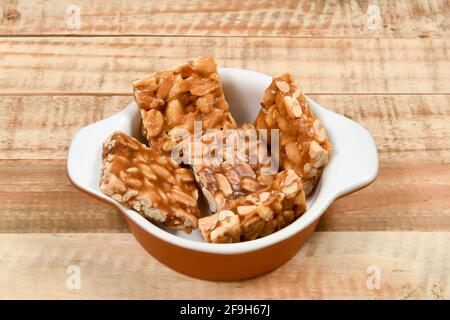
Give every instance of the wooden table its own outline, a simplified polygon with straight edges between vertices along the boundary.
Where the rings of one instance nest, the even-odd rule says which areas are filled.
[[[147,298],[160,299],[183,298],[249,298],[278,299],[299,298],[450,299],[450,6],[447,0],[402,1],[254,1],[189,1],[183,6],[177,1],[134,3],[128,1],[50,1],[2,0],[0,7],[0,298]],[[270,274],[246,281],[224,283],[196,280],[174,272],[150,257],[135,241],[120,214],[112,208],[88,197],[71,186],[66,176],[66,152],[71,139],[79,128],[114,114],[132,100],[130,80],[138,76],[177,64],[198,55],[213,55],[221,67],[249,68],[273,75],[291,71],[307,95],[330,109],[357,121],[369,129],[377,144],[380,160],[380,173],[375,183],[363,190],[336,201],[327,211],[310,241],[290,262]],[[80,269],[81,288],[66,285],[73,273],[72,265]],[[376,275],[380,275],[380,287],[367,285]],[[379,8],[383,21],[372,18]],[[80,11],[79,30],[76,12]],[[380,273],[369,273],[375,267]]]

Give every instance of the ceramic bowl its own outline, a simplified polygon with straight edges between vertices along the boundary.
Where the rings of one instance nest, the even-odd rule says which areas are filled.
[[[378,159],[376,146],[369,132],[357,123],[345,117],[330,111],[308,98],[311,107],[324,124],[333,145],[333,154],[314,193],[307,199],[308,209],[299,219],[283,229],[265,237],[247,242],[228,244],[218,244],[204,243],[197,229],[188,235],[181,231],[177,232],[150,222],[134,211],[127,208],[101,193],[99,189],[99,181],[101,169],[101,154],[102,144],[106,137],[117,129],[141,139],[140,132],[140,117],[137,106],[132,102],[116,115],[83,128],[76,134],[69,148],[67,166],[69,177],[73,184],[81,190],[119,209],[124,215],[132,232],[140,244],[154,257],[167,266],[181,273],[198,278],[212,280],[237,280],[260,275],[276,268],[290,259],[301,247],[313,232],[321,216],[335,199],[370,184],[376,177],[378,170]],[[230,68],[224,68],[219,71],[226,98],[229,103],[231,112],[238,123],[252,122],[260,108],[260,100],[265,89],[271,82],[271,76],[252,71]]]

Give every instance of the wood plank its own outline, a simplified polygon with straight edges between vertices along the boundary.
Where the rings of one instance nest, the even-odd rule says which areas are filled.
[[[318,226],[317,231],[366,231],[401,230],[450,231],[450,164],[426,164],[422,162],[405,161],[404,163],[398,162],[393,163],[381,160],[380,165],[380,171],[376,181],[367,188],[346,196],[334,202],[324,215]]]
[[[335,201],[324,215],[318,227],[318,231],[366,231],[401,230],[450,231],[450,164],[398,163],[393,164],[382,160],[380,173],[375,183],[365,189]],[[65,160],[0,160],[0,215],[2,219],[0,226],[0,233],[43,232],[128,232],[128,228],[120,213],[115,209],[88,196],[71,186],[65,172],[66,164]]]
[[[66,172],[66,160],[0,160],[0,214],[2,221],[0,225],[0,233],[41,232],[129,232],[128,226],[119,211],[81,192],[73,187],[69,181]]]
[[[367,128],[375,140],[379,154],[381,160],[398,163],[421,161],[432,163],[448,164],[450,160],[450,129],[447,123],[450,116],[450,95],[423,95],[413,94],[411,95],[310,95],[313,99],[326,108],[352,119]]]
[[[419,299],[450,299],[450,253],[447,246],[450,240],[450,232],[429,233],[417,232],[316,232],[302,250],[289,263],[270,273],[250,280],[235,282],[212,282],[193,279],[177,273],[167,268],[148,255],[129,234],[23,234],[0,235],[0,270],[0,299],[106,299],[110,298],[129,299]],[[67,268],[72,265],[79,266],[81,273],[81,286],[79,290],[68,290],[66,284],[68,277]],[[372,265],[379,267],[381,274],[381,288],[372,290],[367,288],[367,268]]]
[[[329,109],[349,117],[360,123],[370,131],[374,138],[382,160],[403,163],[407,161],[424,161],[437,164],[448,164],[450,160],[450,130],[448,123],[450,116],[450,95],[312,95],[313,99]],[[117,113],[133,99],[131,96],[107,96],[103,97],[91,96],[0,96],[0,159],[65,159],[68,146],[75,133],[82,127]]]
[[[448,16],[450,12],[449,1],[441,0],[413,1],[404,0],[394,1],[336,1],[331,2],[302,0],[267,1],[203,1],[199,0],[184,2],[172,0],[162,2],[158,1],[132,2],[122,0],[108,1],[107,3],[84,0],[74,2],[70,0],[56,1],[43,1],[7,0],[0,3],[0,34],[7,35],[139,35],[242,36],[253,36],[276,37],[280,36],[301,37],[417,37],[436,36],[449,37],[450,28]],[[367,27],[368,11],[369,5],[378,5],[382,19],[381,30],[371,30]],[[79,5],[81,22],[79,30],[67,26],[67,12],[69,5]]]
[[[98,97],[92,96],[78,96],[74,97],[62,96],[22,96],[20,97],[0,97],[0,159],[26,159],[35,158],[44,159],[48,158],[61,159],[66,158],[69,143],[75,134],[80,128],[113,115],[125,107],[133,98],[129,96]]]
[[[404,96],[349,95],[333,96],[312,96],[317,101],[335,111],[350,117],[367,127],[374,137],[379,150],[380,162],[380,173],[378,178],[370,187],[336,201],[326,213],[318,227],[320,231],[411,230],[445,231],[450,229],[450,129],[447,124],[450,114],[448,95]],[[0,97],[0,160],[0,191],[2,224],[0,224],[0,232],[124,232],[129,230],[116,210],[84,195],[70,186],[65,173],[67,148],[73,135],[81,127],[116,113],[130,101],[131,97],[103,97],[83,96],[65,97],[26,96],[22,97]]]
[[[274,75],[286,72],[292,72],[305,92],[322,94],[353,93],[450,93],[450,59],[449,55],[450,39],[339,39],[271,38],[185,37],[83,37],[30,37],[0,38],[0,95],[19,94],[131,94],[130,81],[136,77],[181,63],[187,59],[201,55],[210,55],[216,57],[219,66],[251,69]]]

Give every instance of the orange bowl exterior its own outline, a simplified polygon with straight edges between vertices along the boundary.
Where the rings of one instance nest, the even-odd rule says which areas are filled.
[[[207,280],[230,281],[251,278],[268,272],[275,269],[285,263],[296,254],[313,232],[318,222],[318,220],[313,223],[308,227],[289,238],[274,245],[257,250],[239,254],[216,254],[197,251],[176,246],[160,239],[147,232],[140,227],[133,221],[127,217],[128,224],[133,234],[146,251],[159,261],[172,269],[176,271],[192,277]]]

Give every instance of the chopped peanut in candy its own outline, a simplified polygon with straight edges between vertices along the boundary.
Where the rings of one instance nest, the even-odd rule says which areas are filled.
[[[255,129],[252,125],[244,124],[237,130],[227,130],[214,133],[214,139],[221,139],[220,143],[213,143],[214,146],[223,145],[220,150],[213,150],[217,152],[222,151],[222,159],[217,163],[214,162],[214,158],[209,162],[207,157],[203,157],[199,162],[192,165],[197,182],[206,198],[213,213],[221,210],[229,200],[234,199],[262,190],[272,183],[273,177],[278,170],[270,173],[271,160],[267,152],[267,147],[266,142],[262,143],[258,140]],[[201,143],[203,154],[207,154],[212,151],[206,151],[212,138],[207,134],[202,137]],[[230,159],[226,157],[226,152],[232,158]],[[252,140],[245,139],[253,136]],[[264,148],[263,152],[258,148]]]
[[[209,57],[196,59],[185,64],[166,71],[161,71],[137,80],[133,81],[134,94],[136,102],[140,109],[142,120],[142,131],[152,147],[167,154],[171,152],[177,142],[176,132],[182,129],[193,134],[195,121],[202,121],[203,130],[215,128],[220,129],[237,127],[230,113],[228,104],[225,100],[216,65],[213,59]]]
[[[228,210],[223,210],[210,216],[204,217],[199,220],[199,227],[203,237],[205,241],[215,243],[226,243],[239,242],[241,233],[239,216],[232,211]]]
[[[102,172],[100,180],[100,188],[101,192],[128,207],[135,210],[148,219],[154,222],[164,223],[166,226],[190,233],[192,229],[197,228],[200,215],[197,203],[198,193],[191,170],[180,167],[175,161],[153,149],[147,147],[134,138],[117,131],[107,138],[103,144],[102,163]]]
[[[292,169],[302,178],[306,195],[309,195],[314,189],[331,155],[332,147],[325,130],[320,121],[314,114],[305,97],[297,87],[293,84],[293,80],[291,74],[286,74],[274,78],[270,86],[266,89],[261,103],[262,107],[257,117],[254,122],[256,128],[261,129],[273,129],[280,129],[280,165],[282,169]]]
[[[301,180],[293,170],[286,170],[276,175],[271,185],[263,190],[228,202],[224,209],[210,216],[199,219],[199,227],[205,241],[215,243],[227,243],[251,240],[258,238],[263,237],[283,228],[291,223],[306,211],[306,206],[305,195]]]

